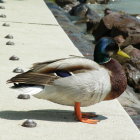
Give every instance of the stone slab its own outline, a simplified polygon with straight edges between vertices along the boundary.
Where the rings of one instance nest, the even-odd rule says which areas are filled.
[[[0,6],[4,6],[6,8],[4,9],[0,9],[0,14],[2,14],[6,15],[6,18],[0,18],[0,21],[11,22],[27,23],[34,24],[43,24],[58,25],[58,23],[54,17],[51,12],[47,7],[44,1],[42,0],[7,0],[6,3],[0,3]]]
[[[117,100],[102,102],[98,104],[88,107],[82,108],[83,111],[88,112],[95,112],[99,115],[98,119],[102,121],[95,125],[87,124],[75,121],[73,114],[73,107],[69,107],[60,105],[44,100],[40,100],[33,97],[28,100],[23,100],[17,99],[19,92],[11,88],[12,84],[6,84],[6,81],[10,78],[16,74],[11,71],[15,68],[20,67],[24,69],[24,70],[28,70],[32,63],[66,57],[69,57],[69,55],[74,55],[81,56],[81,54],[76,48],[67,36],[63,30],[60,26],[51,26],[46,24],[42,25],[38,24],[28,24],[28,18],[26,23],[26,21],[20,23],[10,22],[10,27],[1,26],[4,22],[0,21],[0,32],[1,30],[0,39],[0,65],[1,63],[0,72],[0,136],[0,140],[47,140],[45,139],[52,140],[90,140],[94,139],[95,140],[140,140],[140,133],[136,126],[128,115],[124,110]],[[26,119],[32,119],[37,122],[37,127],[33,128],[26,128],[21,126]],[[10,40],[3,38],[8,34],[12,34],[15,38],[11,40],[16,44],[12,46],[6,45],[6,42]],[[19,61],[12,61],[8,58],[13,55],[17,55],[20,59]],[[11,10],[14,5],[13,3],[23,2],[22,1],[14,0],[10,0],[6,2],[11,4]],[[34,3],[33,1],[29,0],[22,0],[25,2],[22,8],[28,7],[28,1]],[[46,6],[44,2],[43,0],[36,0],[44,6]],[[51,13],[47,20],[54,18]],[[46,12],[50,13],[50,12],[46,7]],[[16,6],[13,9],[14,12],[16,10]],[[41,6],[39,9],[42,10]]]

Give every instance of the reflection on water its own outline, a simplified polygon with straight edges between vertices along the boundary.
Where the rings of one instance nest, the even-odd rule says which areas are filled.
[[[94,9],[96,11],[101,15],[104,13],[102,12],[105,8],[109,8],[117,10],[124,11],[130,14],[140,14],[140,0],[116,0],[113,2],[108,3],[110,4],[103,4],[105,5],[101,4],[103,5],[97,4],[91,4],[90,7]]]

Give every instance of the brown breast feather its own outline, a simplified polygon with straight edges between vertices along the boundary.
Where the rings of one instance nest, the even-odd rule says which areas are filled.
[[[127,79],[124,71],[121,65],[122,64],[118,64],[120,63],[114,59],[112,59],[107,63],[103,64],[110,72],[111,70],[111,77],[110,75],[111,84],[112,86],[111,91],[106,97],[104,100],[109,100],[114,99],[118,97],[125,91],[127,84]]]

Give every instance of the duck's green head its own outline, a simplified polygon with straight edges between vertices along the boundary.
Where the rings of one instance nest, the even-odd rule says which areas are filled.
[[[111,57],[113,54],[117,54],[122,56],[125,57],[130,58],[127,54],[120,50],[120,49],[116,42],[112,38],[106,37],[104,37],[100,39],[97,43],[95,47],[94,54],[94,61],[95,61],[100,64],[103,64],[108,62],[109,60],[110,62]]]

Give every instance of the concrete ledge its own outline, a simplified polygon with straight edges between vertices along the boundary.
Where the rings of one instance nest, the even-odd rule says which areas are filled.
[[[140,140],[140,133],[139,131],[131,119],[120,105],[117,100],[102,102],[93,106],[82,108],[83,111],[90,112],[96,112],[99,116],[100,122],[95,125],[86,124],[75,121],[73,117],[73,108],[52,103],[52,102],[37,99],[33,97],[29,100],[21,100],[17,99],[17,95],[16,91],[10,88],[11,85],[6,85],[6,80],[15,75],[12,71],[14,68],[19,67],[23,68],[25,70],[29,68],[34,62],[46,61],[52,59],[66,57],[70,55],[82,55],[75,47],[63,30],[58,24],[54,18],[50,11],[46,6],[43,0],[10,0],[3,4],[6,9],[1,11],[5,14],[11,15],[12,17],[4,19],[0,19],[1,26],[4,22],[8,21],[11,27],[0,26],[1,33],[0,38],[1,42],[0,53],[0,61],[1,65],[0,78],[1,76],[0,85],[0,125],[1,123],[0,132],[0,140],[47,140],[54,140],[58,139],[63,140],[93,140],[91,139],[98,140]],[[32,128],[30,129],[22,127],[21,125],[25,119],[34,119],[38,124],[36,128]],[[15,37],[11,41],[15,42],[14,46],[5,45],[8,40],[4,38],[7,34],[11,34]],[[15,55],[21,58],[19,61],[12,61],[8,60],[11,55]],[[39,7],[38,8],[39,13],[35,14],[37,11],[35,7]],[[22,12],[23,16],[19,17],[19,12]],[[51,26],[47,24],[53,24],[58,26]],[[24,11],[16,12],[22,9]],[[36,23],[34,24],[27,24],[29,23]],[[18,5],[20,2],[20,6]]]
[[[6,8],[5,10],[1,10],[2,15],[3,14],[6,14],[7,18],[5,19],[6,18],[1,19],[1,21],[18,22],[22,23],[26,23],[43,24],[49,24],[58,25],[57,21],[56,20],[52,15],[52,14],[49,9],[45,5],[43,0],[7,0],[7,2],[5,3],[1,3],[2,6],[3,4]]]

